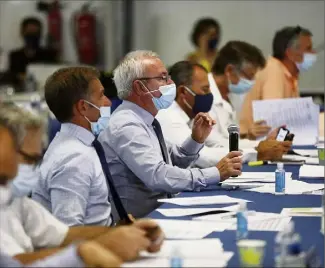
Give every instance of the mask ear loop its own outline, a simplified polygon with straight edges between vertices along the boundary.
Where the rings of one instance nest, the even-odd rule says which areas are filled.
[[[183,101],[186,106],[191,110],[193,110],[193,107],[187,102],[185,98],[184,97]],[[196,94],[190,89],[188,87],[184,86],[184,87],[187,91],[188,92],[189,92],[194,98]]]

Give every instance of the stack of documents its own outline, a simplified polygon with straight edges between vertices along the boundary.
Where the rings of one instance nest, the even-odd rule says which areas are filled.
[[[313,103],[312,97],[306,98],[299,98],[279,99],[267,100],[253,101],[253,113],[254,121],[263,120],[273,129],[283,125],[286,125],[290,132],[296,134],[293,143],[296,145],[304,145],[317,144],[319,133],[319,106]]]
[[[235,206],[229,206],[221,208],[179,208],[161,209],[157,209],[158,212],[167,217],[176,217],[191,216],[199,214],[209,213],[210,214],[226,211],[237,211],[239,206],[237,205],[233,205]]]
[[[314,208],[283,208],[282,212],[281,213],[282,215],[291,216],[298,216],[307,217],[318,216],[322,216],[324,212],[322,207],[318,207]]]
[[[231,258],[233,256],[233,252],[224,252],[222,244],[219,239],[206,239],[202,240],[191,240],[181,241],[177,240],[169,241],[165,241],[159,253],[149,253],[145,252],[141,253],[140,259],[136,261],[123,264],[123,267],[171,267],[170,263],[170,259],[173,255],[176,250],[177,250],[183,261],[183,267],[226,267],[228,262]]]
[[[306,165],[304,165],[300,167],[299,173],[299,177],[303,177],[320,178],[324,178],[324,173],[325,171],[324,166]]]
[[[202,205],[226,204],[233,203],[245,202],[249,202],[251,201],[237,198],[233,198],[226,195],[219,195],[217,196],[207,196],[191,197],[177,198],[173,198],[159,199],[158,202],[169,203],[183,206]]]
[[[275,174],[272,172],[242,172],[244,173],[240,176],[236,178],[232,178],[225,180],[222,184],[222,185],[227,186],[238,186],[242,188],[249,188],[258,187],[266,185],[274,185],[275,181]],[[292,174],[291,172],[286,172],[286,176],[287,180],[291,180]]]
[[[284,226],[288,224],[292,217],[275,213],[267,213],[251,211],[248,211],[247,215],[248,223],[248,229],[254,231],[281,231],[284,227]],[[227,228],[230,230],[236,230],[237,226],[236,217],[236,213],[230,213],[226,214],[208,215],[193,218],[196,220],[203,221],[208,221],[215,222],[216,224],[228,222],[232,224]]]

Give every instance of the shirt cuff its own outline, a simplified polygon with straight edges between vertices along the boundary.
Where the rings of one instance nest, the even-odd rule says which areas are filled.
[[[29,266],[30,267],[81,267],[85,267],[85,265],[83,261],[80,257],[77,252],[77,245],[72,245],[67,248],[55,254],[44,259],[38,261]]]
[[[204,147],[204,143],[198,143],[191,138],[191,136],[190,136],[183,142],[182,147],[185,151],[191,155],[195,155],[199,153],[200,150]]]
[[[202,172],[204,176],[205,180],[207,186],[214,185],[215,185],[220,182],[220,175],[219,170],[215,167],[211,167],[209,168],[201,169]]]

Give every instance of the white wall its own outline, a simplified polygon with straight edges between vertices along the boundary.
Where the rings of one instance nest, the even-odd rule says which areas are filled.
[[[24,0],[20,1],[14,0],[9,1],[0,1],[0,46],[5,52],[22,46],[22,40],[20,36],[20,21],[27,16],[35,16],[41,19],[45,27],[43,33],[45,38],[47,31],[46,13],[40,13],[36,8],[37,0]],[[114,56],[112,42],[113,30],[113,26],[110,19],[112,15],[111,1],[102,1],[92,0],[92,10],[96,13],[100,34],[98,35],[102,59],[101,61],[107,69],[113,68],[113,60]],[[81,0],[70,0],[68,1],[60,1],[63,5],[62,15],[63,19],[63,60],[68,62],[75,63],[77,62],[77,57],[75,49],[75,43],[71,34],[72,32],[72,24],[71,19],[74,13],[80,9],[82,5],[89,1]],[[2,67],[5,68],[5,57],[2,57]]]
[[[272,41],[275,31],[285,26],[291,26],[300,25],[310,29],[314,35],[314,44],[317,45],[324,42],[324,1],[148,1],[140,0],[135,2],[134,49],[151,49],[159,53],[166,64],[170,65],[183,58],[189,52],[193,50],[189,38],[190,33],[194,22],[199,18],[205,16],[211,16],[218,19],[222,26],[223,35],[222,36],[221,45],[225,44],[227,41],[237,39],[249,42],[261,48],[266,56],[270,55]],[[316,89],[320,88],[324,91],[324,52],[322,52],[316,65],[311,71],[303,75],[301,81],[300,88]]]

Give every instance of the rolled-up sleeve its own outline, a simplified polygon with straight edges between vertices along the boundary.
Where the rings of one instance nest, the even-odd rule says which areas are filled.
[[[110,136],[108,137],[110,141],[110,145],[118,156],[139,179],[149,188],[154,191],[161,191],[173,193],[186,190],[199,190],[208,186],[219,182],[219,173],[216,167],[205,169],[199,169],[195,168],[189,169],[184,169],[177,166],[168,165],[164,162],[161,154],[154,146],[151,141],[148,132],[139,124],[132,122],[117,129],[110,129]],[[172,149],[174,158],[179,158],[183,155],[187,155],[188,158],[186,165],[197,158],[197,152],[202,145],[195,144],[193,140],[186,140],[181,147]],[[102,145],[105,145],[105,137]]]

